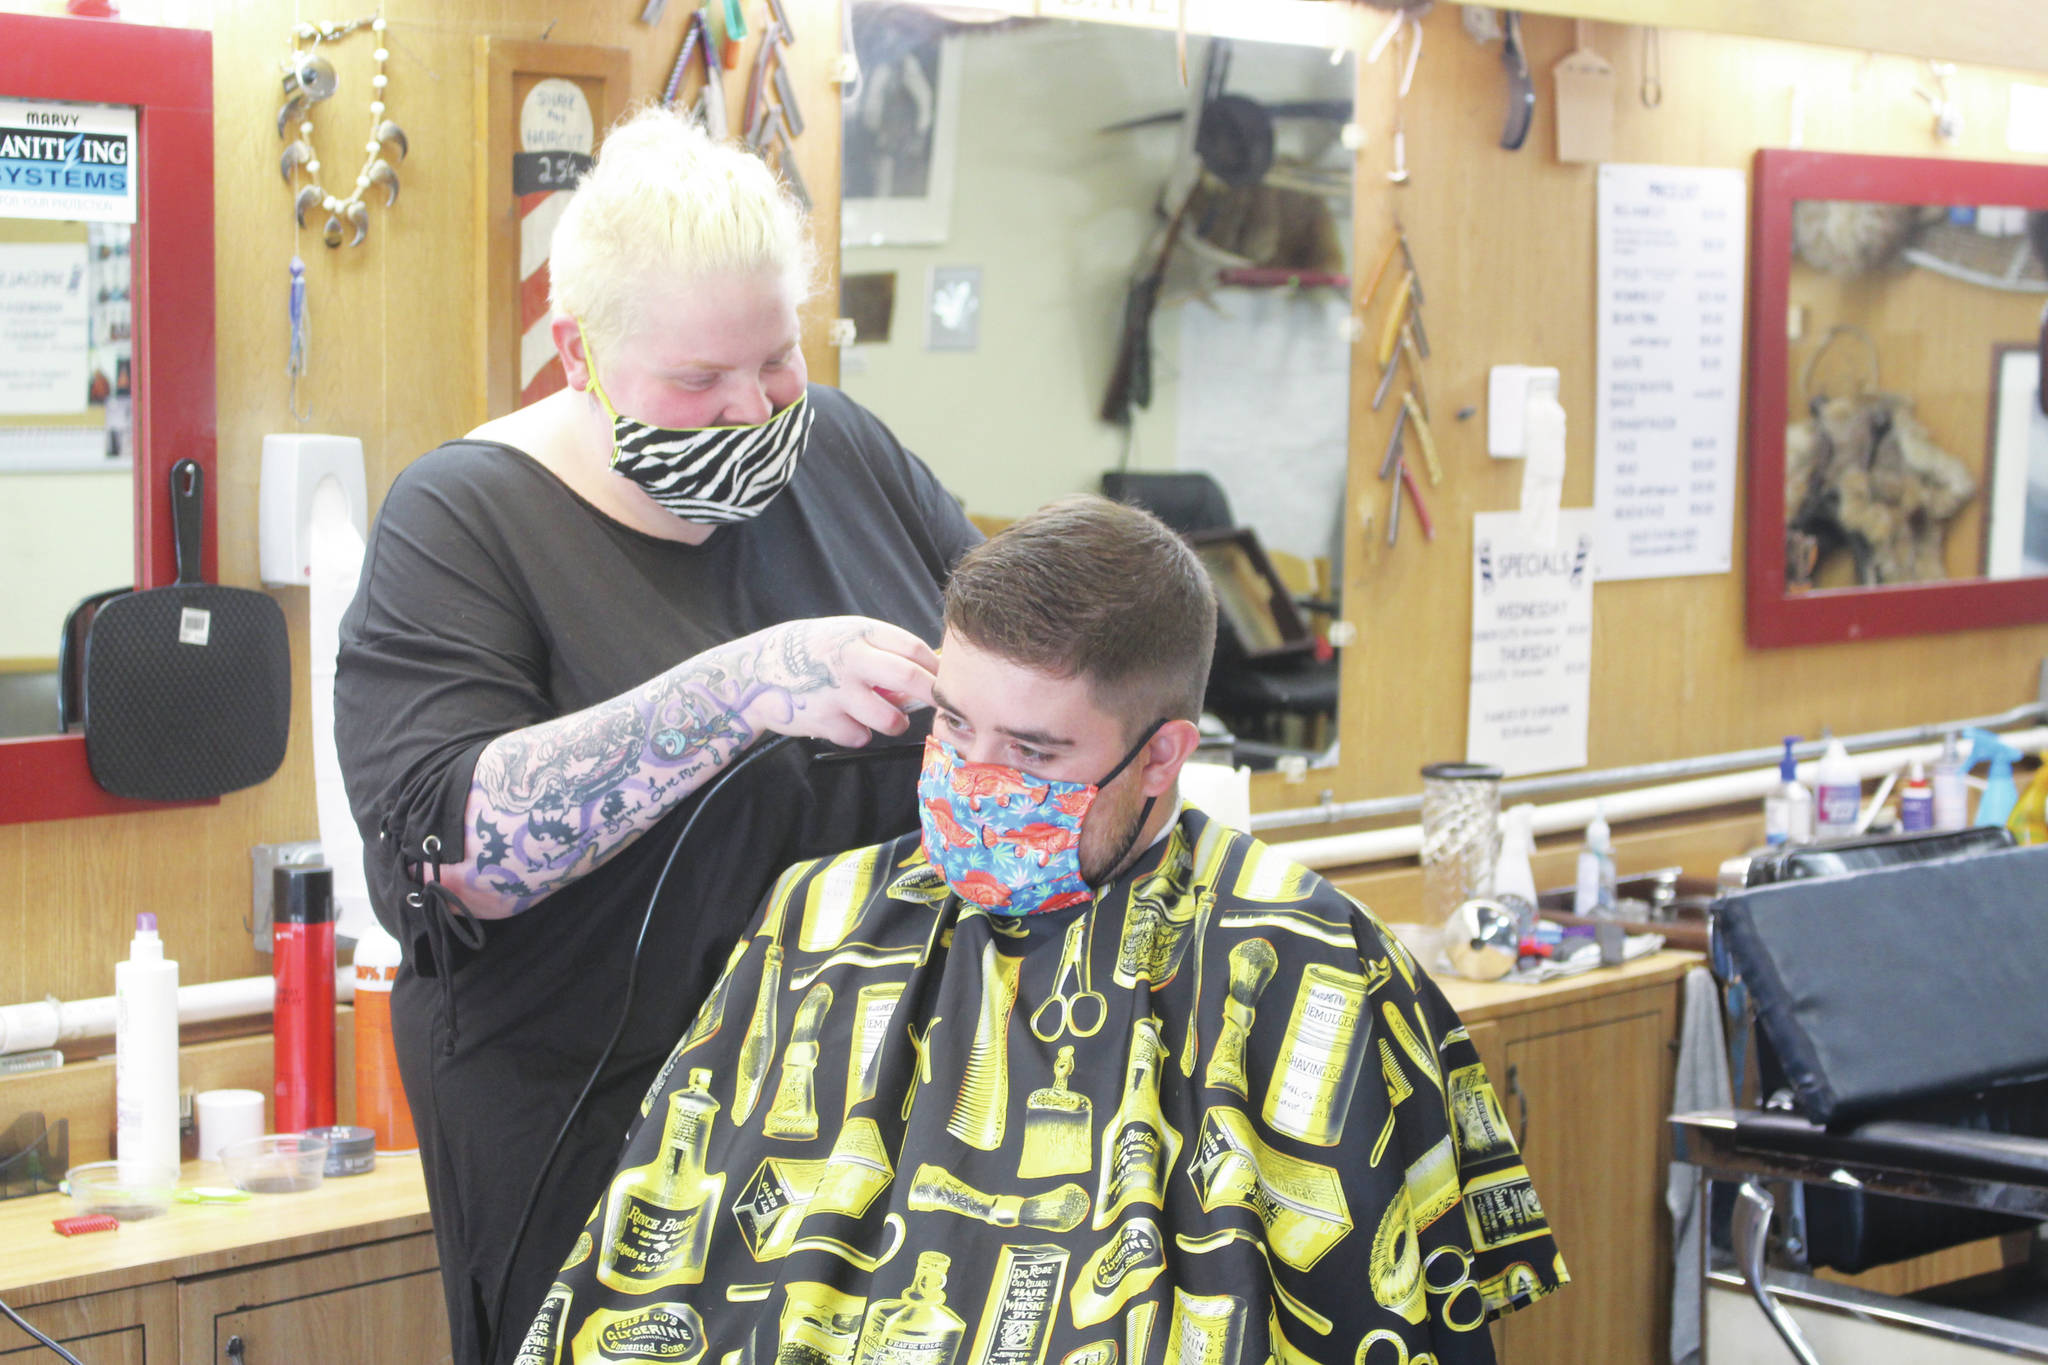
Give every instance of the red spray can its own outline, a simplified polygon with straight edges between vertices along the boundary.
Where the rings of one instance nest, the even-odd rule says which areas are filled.
[[[275,982],[274,1027],[274,1132],[293,1133],[336,1124],[335,1029],[335,933],[331,870],[323,867],[278,867],[274,873],[273,959]]]

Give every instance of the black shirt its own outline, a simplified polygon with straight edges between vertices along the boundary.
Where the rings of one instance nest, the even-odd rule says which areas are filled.
[[[641,920],[694,798],[595,870],[516,917],[483,925],[482,947],[469,948],[408,900],[407,867],[433,835],[457,862],[476,757],[495,737],[603,702],[708,649],[772,624],[815,616],[863,614],[894,622],[936,644],[943,574],[978,537],[955,502],[873,416],[833,389],[811,387],[816,422],[792,485],[753,521],[722,527],[698,547],[648,536],[604,516],[526,454],[491,442],[453,441],[412,464],[391,487],[370,540],[357,595],[342,620],[336,688],[336,736],[376,911],[406,950],[393,1005],[402,1070],[419,1130],[459,1362],[479,1360],[503,1256],[552,1139],[618,1023]],[[741,773],[697,824],[669,874],[641,945],[631,1008],[618,1048],[555,1161],[518,1257],[505,1317],[513,1340],[546,1289],[553,1260],[588,1207],[644,1086],[705,995],[766,883],[789,861],[912,827],[913,749],[902,763],[835,765],[814,781],[794,745]]]

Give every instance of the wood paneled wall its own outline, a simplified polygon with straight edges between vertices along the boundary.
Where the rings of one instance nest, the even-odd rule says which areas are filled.
[[[404,465],[487,416],[476,408],[478,349],[475,42],[482,35],[622,47],[630,52],[634,99],[659,97],[693,4],[675,0],[655,28],[637,22],[642,0],[583,5],[521,0],[382,0],[388,24],[388,112],[410,136],[400,200],[388,211],[373,188],[369,238],[361,248],[325,249],[312,214],[304,232],[292,224],[292,191],[278,178],[278,73],[294,23],[367,13],[374,5],[316,7],[280,0],[215,0],[213,7],[215,108],[220,575],[227,584],[258,587],[256,519],[261,437],[271,431],[335,431],[364,441],[373,509]],[[278,776],[209,808],[0,827],[0,1001],[108,995],[137,910],[155,910],[185,983],[268,972],[248,933],[252,845],[314,837],[309,708],[305,692],[306,592],[274,589],[291,625],[296,677],[292,744]],[[837,260],[838,98],[827,77],[839,44],[837,0],[783,0],[799,36],[788,56],[809,123],[798,145],[824,261]],[[317,148],[337,165],[358,166],[373,44],[361,33],[334,48],[340,89],[315,115]],[[306,262],[311,316],[311,367],[299,395],[313,415],[302,424],[288,410],[286,382],[288,265],[295,252]],[[829,279],[805,312],[806,350],[814,377],[835,380],[837,355],[822,343],[837,297]],[[735,125],[756,38],[749,38],[740,69],[726,81]],[[755,34],[765,4],[746,0]]]
[[[1384,546],[1385,488],[1375,474],[1395,408],[1372,412],[1373,348],[1390,290],[1372,304],[1352,375],[1351,516],[1343,598],[1361,641],[1344,655],[1343,764],[1333,780],[1262,784],[1261,804],[1308,805],[1323,786],[1342,799],[1415,791],[1421,764],[1465,753],[1473,513],[1517,506],[1522,465],[1487,457],[1484,430],[1486,370],[1498,362],[1558,365],[1569,426],[1565,505],[1591,505],[1593,481],[1596,167],[1555,160],[1550,69],[1574,45],[1571,20],[1525,16],[1524,37],[1540,100],[1534,125],[1521,151],[1498,148],[1505,97],[1498,45],[1480,47],[1461,32],[1456,6],[1433,11],[1405,121],[1411,181],[1399,189],[1388,184],[1394,99],[1390,61],[1362,69],[1358,117],[1369,135],[1357,172],[1358,261],[1374,262],[1397,217],[1405,224],[1429,292],[1427,381],[1447,482],[1429,491],[1438,535],[1426,543],[1408,519],[1396,547]],[[1594,593],[1590,763],[1602,767],[1772,744],[1783,733],[1854,732],[2004,709],[2034,698],[2048,628],[2032,627],[1774,651],[1750,650],[1743,637],[1741,494],[1732,574],[1599,584]],[[1638,96],[1645,42],[1637,29],[1595,23],[1590,38],[1619,70],[1614,161],[1743,168],[1758,148],[1788,145],[1794,85],[1803,91],[1806,148],[2010,160],[2003,143],[2009,85],[2024,74],[1966,67],[1955,78],[1965,115],[1962,142],[1943,149],[1913,88],[1927,79],[1920,60],[1693,31],[1661,34],[1662,105],[1647,109]],[[1375,535],[1361,534],[1358,507],[1372,511]]]
[[[294,21],[331,16],[284,0],[216,0],[215,14],[221,578],[256,585],[255,515],[261,435],[271,430],[338,430],[364,439],[374,501],[405,462],[476,423],[474,40],[483,34],[630,48],[634,93],[655,93],[674,54],[687,3],[672,3],[658,30],[636,24],[639,0],[579,7],[526,0],[389,0],[391,109],[413,142],[398,206],[373,209],[369,244],[332,253],[291,225],[289,191],[277,180],[276,67]],[[1570,46],[1569,22],[1532,17],[1524,30],[1543,105],[1523,151],[1497,149],[1503,94],[1498,52],[1463,37],[1455,6],[1437,7],[1405,119],[1413,179],[1404,190],[1387,186],[1393,101],[1388,62],[1361,72],[1358,259],[1374,260],[1398,211],[1427,278],[1434,356],[1427,376],[1450,477],[1432,496],[1439,537],[1425,545],[1409,526],[1395,550],[1351,531],[1345,592],[1362,641],[1345,655],[1344,768],[1297,786],[1261,785],[1262,805],[1306,804],[1325,785],[1342,798],[1414,790],[1420,763],[1463,753],[1471,513],[1514,505],[1521,469],[1486,458],[1480,422],[1449,415],[1482,403],[1490,363],[1557,363],[1573,424],[1566,502],[1591,499],[1594,171],[1552,159],[1548,69]],[[1739,576],[1605,584],[1595,594],[1592,760],[1598,766],[1765,743],[1782,732],[1863,729],[2001,708],[2031,697],[2048,628],[1758,653],[1743,645]],[[310,836],[314,821],[304,696],[285,768],[274,780],[205,809],[0,828],[0,1000],[106,994],[135,910],[157,910],[188,982],[265,971],[246,934],[250,845]],[[1805,87],[1807,147],[1935,154],[1912,60],[1751,39],[1671,31],[1662,38],[1664,104],[1652,112],[1635,101],[1642,43],[1635,31],[1598,25],[1594,38],[1622,72],[1617,160],[1744,167],[1755,147],[1785,144],[1792,83]],[[787,0],[802,37],[791,55],[811,120],[801,148],[826,260],[836,258],[837,122],[824,71],[837,45],[834,0]],[[285,406],[287,262],[295,251],[307,260],[312,312],[311,421],[301,429]],[[1384,506],[1374,469],[1392,412],[1370,413],[1371,359],[1362,347],[1353,398],[1353,499]],[[1964,155],[2000,157],[2008,74],[1966,68]],[[360,38],[340,51],[342,89],[321,119],[321,147],[339,149],[356,118],[367,49]],[[1893,28],[1935,22],[1897,1],[1873,7]],[[304,660],[305,594],[280,591]],[[806,316],[814,344],[833,310],[829,287]],[[812,374],[830,383],[837,357],[812,343]]]

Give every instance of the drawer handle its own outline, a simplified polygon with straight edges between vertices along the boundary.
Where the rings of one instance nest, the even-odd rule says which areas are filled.
[[[226,1359],[234,1365],[246,1365],[245,1346],[242,1338],[238,1335],[232,1335],[227,1342],[225,1348]]]
[[[1519,1084],[1518,1066],[1510,1063],[1506,1073],[1506,1088],[1508,1096],[1517,1102],[1519,1118],[1515,1133],[1516,1146],[1526,1154],[1526,1137],[1529,1115],[1529,1105],[1527,1093]]]

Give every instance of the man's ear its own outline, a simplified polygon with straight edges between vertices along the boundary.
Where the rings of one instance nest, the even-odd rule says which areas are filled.
[[[1147,797],[1158,797],[1173,791],[1182,767],[1200,744],[1199,730],[1194,723],[1183,719],[1166,721],[1147,743],[1142,754],[1143,767],[1140,788]]]
[[[550,321],[550,336],[561,360],[568,386],[573,390],[584,392],[590,388],[591,369],[582,334],[575,318],[557,314]]]

